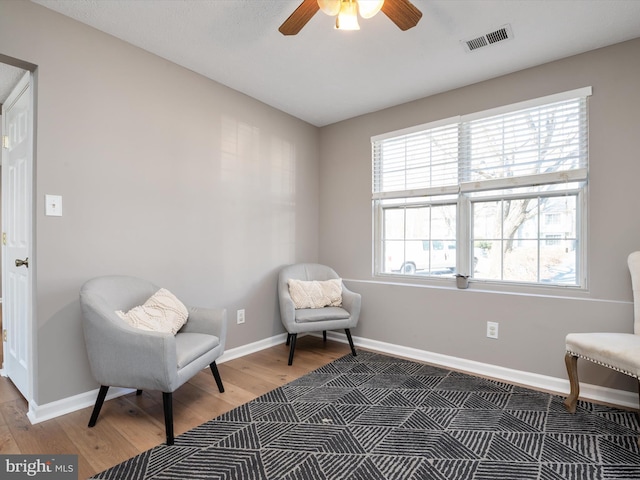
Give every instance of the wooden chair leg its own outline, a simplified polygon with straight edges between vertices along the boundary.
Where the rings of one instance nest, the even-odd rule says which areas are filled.
[[[138,389],[136,392],[136,396],[138,396],[142,395],[143,391],[144,390]]]
[[[297,338],[297,334],[293,333],[295,334],[290,334],[291,341],[290,344],[290,351],[289,355],[288,364],[290,366],[292,365],[293,359],[296,343]]]
[[[105,399],[107,393],[110,386],[104,386],[103,384],[100,388],[94,407],[88,426],[90,428],[95,426],[97,419]]]
[[[323,341],[326,342],[327,338],[327,332],[325,329],[323,332]]]
[[[172,392],[163,392],[163,402],[165,422],[166,436],[166,445],[169,446],[174,445],[173,419],[172,400]]]
[[[357,355],[352,338],[350,331],[350,329],[345,329],[345,331],[353,356],[357,356]]]
[[[575,413],[580,390],[578,377],[577,364],[578,357],[567,352],[565,356],[565,362],[570,384],[570,395],[565,399],[564,404],[568,412]]]
[[[217,366],[216,362],[215,361],[209,365],[217,385],[220,393],[224,393],[224,389],[223,385]]]

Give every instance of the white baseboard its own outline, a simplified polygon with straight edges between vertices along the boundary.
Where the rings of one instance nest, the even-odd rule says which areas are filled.
[[[90,391],[39,406],[34,402],[30,403],[27,417],[33,425],[66,414],[85,408],[90,407],[94,405],[98,394],[99,389],[95,389]],[[105,400],[109,400],[135,391],[134,389],[128,389],[116,387],[109,388],[109,390]]]
[[[69,397],[42,405],[37,405],[34,401],[30,404],[27,416],[32,424],[38,423],[94,405],[99,389],[94,390]],[[275,336],[225,351],[222,356],[217,359],[216,363],[220,364],[285,342],[287,334],[280,334]],[[105,400],[109,400],[135,391],[134,389],[130,389],[111,387]]]
[[[568,380],[459,358],[369,339],[353,336],[355,345],[377,351],[462,371],[552,392],[562,396],[569,393],[569,384]],[[30,404],[27,416],[31,423],[34,424],[85,408],[93,406],[98,393],[97,389],[39,406],[34,403]],[[635,393],[593,385],[581,383],[581,399],[616,405],[627,408],[638,408],[638,397]],[[227,350],[216,362],[219,364],[257,352],[285,342],[288,334],[284,333],[269,338]],[[108,400],[133,392],[133,389],[111,388],[106,398]],[[345,334],[334,332],[326,332],[329,339],[348,344]]]
[[[565,397],[570,391],[569,381],[565,379],[527,372],[426,351],[354,336],[353,340],[355,345],[385,353],[417,360],[453,369],[488,377],[537,389],[548,391]],[[580,382],[580,398],[600,403],[605,403],[633,409],[638,409],[638,395],[633,392],[619,390]],[[348,343],[345,334],[334,332],[328,332],[328,338],[344,343]]]
[[[257,352],[285,342],[287,337],[286,332],[278,335],[274,336],[255,342],[242,346],[233,348],[225,351],[221,357],[215,362],[219,364]]]

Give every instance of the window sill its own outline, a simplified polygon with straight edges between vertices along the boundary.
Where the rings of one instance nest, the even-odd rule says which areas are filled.
[[[456,290],[481,293],[532,296],[562,298],[590,299],[588,288],[577,286],[549,285],[503,282],[469,279],[468,288],[464,289],[457,288],[455,276],[443,278],[437,278],[414,275],[375,274],[371,283],[375,283],[422,288]]]

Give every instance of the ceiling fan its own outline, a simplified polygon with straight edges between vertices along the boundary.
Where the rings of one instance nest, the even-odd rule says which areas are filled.
[[[336,16],[336,29],[345,30],[358,30],[357,16],[359,12],[362,18],[371,18],[380,10],[396,24],[400,29],[404,31],[416,26],[422,16],[421,12],[408,0],[304,0],[278,29],[284,35],[296,35],[319,10],[331,16]]]

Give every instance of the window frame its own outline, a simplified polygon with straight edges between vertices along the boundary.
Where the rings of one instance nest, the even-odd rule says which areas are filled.
[[[372,269],[373,276],[401,279],[419,279],[427,283],[455,280],[454,276],[427,274],[419,275],[385,271],[384,224],[384,211],[389,208],[456,204],[456,274],[468,276],[474,281],[485,284],[516,285],[581,290],[587,290],[587,209],[589,152],[588,127],[589,122],[588,97],[592,95],[592,87],[585,87],[577,89],[469,114],[452,117],[371,137],[372,147],[372,194],[373,248]],[[584,100],[585,117],[579,124],[579,133],[585,137],[576,145],[580,149],[584,142],[584,150],[578,158],[583,159],[581,164],[571,170],[557,170],[536,175],[545,180],[538,185],[547,186],[565,183],[568,188],[555,191],[524,192],[504,194],[500,192],[506,190],[504,178],[488,181],[486,187],[480,190],[490,194],[486,197],[473,197],[474,190],[468,185],[474,182],[465,182],[458,171],[458,187],[455,193],[451,187],[440,188],[441,197],[435,192],[440,187],[431,187],[413,190],[411,196],[407,196],[405,191],[379,191],[382,173],[375,170],[380,166],[376,163],[377,150],[383,141],[424,132],[429,136],[431,130],[456,124],[460,133],[469,122],[537,107],[543,108],[547,105],[579,98]],[[575,268],[576,284],[549,283],[541,281],[538,268],[538,282],[473,278],[473,267],[471,263],[475,250],[472,230],[473,214],[472,203],[492,198],[525,198],[530,196],[551,197],[566,193],[576,194],[576,263]],[[457,146],[459,170],[461,161],[469,161],[462,151],[466,147],[459,132]],[[540,237],[540,227],[538,227],[537,247],[539,252],[547,240]],[[520,175],[525,183],[532,181],[531,175]]]

